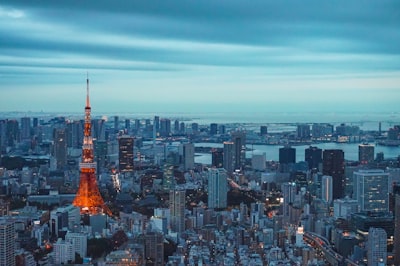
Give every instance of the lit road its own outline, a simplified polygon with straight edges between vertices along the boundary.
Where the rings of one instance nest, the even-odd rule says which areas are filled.
[[[303,238],[306,243],[311,245],[311,246],[319,248],[324,254],[326,258],[329,263],[336,266],[343,265],[357,266],[358,264],[346,258],[346,259],[341,255],[333,250],[328,240],[324,237],[314,233],[310,232],[304,232]]]

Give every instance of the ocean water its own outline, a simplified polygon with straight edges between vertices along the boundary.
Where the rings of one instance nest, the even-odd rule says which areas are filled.
[[[321,150],[330,149],[340,149],[344,151],[344,155],[346,160],[354,161],[358,161],[358,143],[322,143],[311,145],[323,149]],[[247,148],[251,150],[246,152],[246,157],[249,158],[256,154],[261,154],[265,153],[267,161],[279,161],[279,148],[284,147],[281,145],[249,145],[248,143]],[[384,152],[384,158],[397,158],[400,154],[400,147],[387,146],[383,146],[375,145],[375,157],[378,152]],[[305,149],[309,147],[309,145],[301,145],[292,147],[296,149],[296,162],[305,161]],[[211,154],[207,153],[196,153],[195,161],[196,163],[211,164]],[[209,147],[222,148],[224,144],[216,143],[196,143],[195,146],[198,147]]]

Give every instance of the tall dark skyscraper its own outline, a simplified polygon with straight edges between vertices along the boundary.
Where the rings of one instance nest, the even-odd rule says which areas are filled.
[[[260,126],[260,135],[262,135],[263,136],[268,134],[268,127],[266,126]]]
[[[320,149],[317,147],[310,146],[309,148],[305,149],[305,160],[308,164],[309,169],[313,169],[314,168],[319,169],[319,166],[322,162],[322,149]]]
[[[295,163],[296,161],[296,149],[288,146],[286,146],[279,149],[279,162],[280,164],[284,164]]]
[[[66,129],[64,128],[54,129],[54,156],[56,159],[56,165],[57,169],[62,169],[65,167],[67,160],[67,138]]]
[[[120,172],[132,172],[134,169],[134,138],[129,136],[123,136],[119,138],[119,168]]]
[[[211,123],[210,126],[210,135],[216,135],[218,132],[218,124],[214,123]]]
[[[214,148],[213,150],[212,148],[212,166],[218,168],[222,168],[223,166],[223,149],[218,148]]]
[[[235,153],[234,152],[234,143],[232,142],[224,142],[223,145],[224,145],[223,150],[223,166],[226,171],[227,169],[228,174],[232,174],[232,173],[234,170]]]
[[[233,132],[231,138],[232,136],[232,141],[234,144],[234,168],[237,169],[244,169],[245,162],[246,142],[246,133],[242,131],[237,131],[239,132]]]
[[[185,222],[184,224],[185,218],[185,190],[170,190],[169,197],[170,220],[170,224],[172,232],[182,233],[185,229]]]
[[[165,137],[166,137],[170,136],[171,132],[171,120],[169,119],[164,119],[164,118],[160,120],[160,136]]]
[[[332,176],[333,184],[333,200],[343,197],[344,185],[345,180],[344,179],[344,151],[337,149],[333,149],[329,150],[323,150],[323,174],[325,175]]]

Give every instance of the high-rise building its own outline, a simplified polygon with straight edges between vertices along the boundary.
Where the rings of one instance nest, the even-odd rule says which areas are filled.
[[[368,144],[360,144],[358,149],[359,155],[358,157],[361,164],[368,164],[373,162],[374,160],[374,145]]]
[[[171,190],[169,194],[169,198],[170,220],[170,227],[173,232],[182,233],[185,229],[185,200],[186,194],[185,190]]]
[[[66,236],[65,237],[66,242],[71,242],[74,248],[74,254],[77,253],[83,258],[86,257],[87,253],[87,240],[88,238],[86,234],[81,233],[77,233],[67,232]]]
[[[119,117],[118,116],[114,116],[114,131],[117,132],[118,132],[119,128]]]
[[[160,117],[158,116],[156,116],[154,117],[153,126],[156,133],[159,133],[160,129]]]
[[[56,168],[60,170],[61,170],[66,166],[67,158],[67,140],[66,129],[64,128],[58,128],[54,130],[54,156],[56,159]]]
[[[197,123],[192,123],[191,127],[192,125],[192,134],[196,134],[199,133],[199,124]]]
[[[288,146],[286,146],[279,149],[279,163],[282,164],[286,164],[295,163],[296,161],[296,149]]]
[[[368,262],[368,266],[385,266],[387,263],[387,234],[385,230],[381,228],[377,228],[371,227],[368,232],[367,251]]]
[[[14,222],[1,219],[0,220],[0,265],[2,266],[15,265],[15,235]]]
[[[123,135],[125,136],[120,137],[118,141],[119,143],[119,168],[120,172],[132,172],[134,169],[134,138],[129,136]]]
[[[266,126],[260,126],[260,135],[264,136],[268,134],[268,127]]]
[[[322,164],[322,149],[321,149],[317,147],[310,146],[309,148],[305,149],[305,160],[308,164],[309,169],[320,169],[320,164]]]
[[[357,200],[360,207],[360,211],[379,212],[389,212],[389,173],[386,173],[382,170],[359,170],[353,173],[353,199]]]
[[[189,170],[194,168],[194,144],[190,143],[184,143],[179,146],[179,153],[181,158],[181,162],[183,165],[184,170]]]
[[[130,124],[130,119],[125,119],[125,129],[128,135],[130,132],[131,127]]]
[[[221,168],[223,167],[223,149],[219,148],[213,148],[211,152],[212,154],[212,167]]]
[[[21,120],[21,140],[30,140],[31,136],[31,121],[30,117],[22,117]]]
[[[213,168],[209,170],[208,177],[208,208],[227,208],[227,173],[225,169],[221,168]]]
[[[323,175],[327,175],[332,177],[333,187],[333,199],[343,198],[344,184],[345,181],[344,176],[344,151],[337,149],[331,149],[329,150],[323,150]]]
[[[162,137],[169,137],[171,134],[171,120],[169,119],[164,118],[160,120],[160,130],[159,130],[161,138]]]
[[[227,169],[228,174],[233,174],[231,173],[235,170],[234,165],[235,158],[234,147],[235,147],[233,142],[224,142],[223,145],[223,166],[226,171]]]
[[[180,134],[185,134],[186,130],[185,129],[185,124],[186,123],[182,122],[180,123],[180,127],[179,131],[180,129]]]
[[[216,135],[218,132],[218,124],[216,123],[211,123],[210,126],[210,135]]]
[[[400,265],[400,194],[396,194],[395,197],[394,217],[394,242],[393,246],[394,262],[395,265]]]
[[[67,241],[62,240],[62,238],[59,238],[56,243],[53,244],[53,247],[54,261],[56,265],[66,264],[72,261],[74,261],[75,258],[74,247],[72,243]]]
[[[87,79],[87,93],[85,111],[84,132],[84,136],[82,150],[82,160],[80,164],[80,179],[79,188],[73,201],[73,205],[80,208],[81,212],[93,215],[105,212],[111,215],[111,210],[106,206],[98,188],[96,174],[97,165],[94,159],[94,154],[93,141],[91,133],[91,110],[89,98],[89,79]]]
[[[298,125],[297,126],[297,138],[300,139],[309,139],[311,134],[310,127],[310,125],[306,124],[300,124]]]
[[[175,134],[179,134],[180,133],[179,124],[179,120],[175,120],[174,125],[174,132]]]
[[[231,137],[234,144],[234,158],[235,158],[234,162],[234,166],[235,170],[240,168],[240,170],[244,169],[246,156],[246,132],[242,131],[238,131],[232,133]]]
[[[332,182],[332,178],[333,177],[324,175],[323,177],[322,175],[321,188],[321,199],[330,204],[332,201],[333,196],[332,193],[333,186]]]
[[[146,265],[163,266],[164,264],[164,237],[162,233],[160,232],[147,232],[145,235],[145,258],[149,261],[147,261]]]

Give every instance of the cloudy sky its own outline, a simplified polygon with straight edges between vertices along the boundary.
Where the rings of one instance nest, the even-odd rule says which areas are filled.
[[[83,109],[85,98],[85,82],[87,70],[90,78],[92,108],[98,112],[171,112],[240,111],[245,112],[314,111],[370,111],[398,112],[400,96],[400,1],[309,1],[287,0],[279,1],[257,0],[182,0],[110,1],[106,0],[88,1],[28,1],[2,0],[0,4],[0,111],[57,111],[78,112]]]

